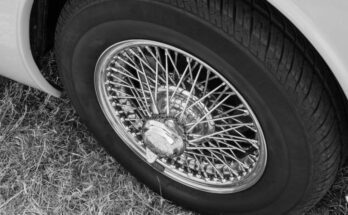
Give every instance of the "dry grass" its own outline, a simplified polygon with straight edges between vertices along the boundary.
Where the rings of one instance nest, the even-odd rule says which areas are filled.
[[[1,84],[0,91],[0,214],[128,214],[190,214],[190,213],[174,205],[155,194],[145,186],[141,184],[109,156],[105,152],[96,142],[87,130],[85,126],[80,123],[78,118],[68,99],[58,99],[11,81]]]
[[[117,214],[194,214],[170,203],[151,191],[145,186],[141,184],[107,154],[96,142],[79,119],[67,98],[58,99],[11,81],[6,81],[0,85],[0,214]],[[344,192],[347,188],[348,176],[348,167],[343,167],[335,184],[327,196],[322,201],[310,214],[348,214],[347,205],[343,198]]]

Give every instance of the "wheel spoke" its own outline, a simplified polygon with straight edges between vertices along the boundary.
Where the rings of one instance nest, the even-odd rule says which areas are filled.
[[[202,66],[201,66],[192,85],[192,86],[186,101],[184,105],[185,105],[179,117],[180,120],[183,116],[191,99],[193,95],[193,92],[196,86],[196,84],[200,75],[200,74],[202,70]],[[191,74],[192,72],[192,70],[190,66],[189,70]]]
[[[169,50],[165,49],[165,66],[166,82],[166,95],[167,111],[167,116],[171,115],[170,114],[170,108],[169,91],[169,73],[168,69],[169,71],[168,65],[169,67],[168,62],[168,51]]]
[[[150,54],[154,59],[158,65],[159,66],[160,66],[163,71],[166,72],[167,70],[165,65],[163,66],[162,62],[161,62],[159,53],[157,49],[156,50],[156,55],[151,51],[149,47],[146,47],[146,48]],[[166,83],[166,80],[161,77],[158,78],[162,79],[163,83]],[[171,79],[169,79],[171,82],[171,84],[175,84],[175,81]],[[156,74],[156,70],[155,72],[151,67],[149,69],[155,74]]]
[[[207,89],[209,81],[208,82],[209,78],[211,72],[212,71],[208,70],[205,83],[203,93],[203,95],[206,95],[207,91]],[[225,83],[222,84],[225,85]]]
[[[176,93],[183,81],[186,74],[189,70],[190,69],[191,59],[187,58],[187,65],[183,73],[183,74],[180,79],[173,93],[172,94],[171,98],[169,99],[171,100],[173,99],[176,94]]]
[[[177,68],[176,60],[175,62],[172,58],[172,57],[167,49],[165,50],[166,52],[166,56],[167,54],[168,58],[172,65],[174,69],[174,70],[178,77],[180,77],[180,74]]]
[[[229,95],[223,99],[220,103],[213,108],[206,114],[202,117],[192,126],[188,129],[188,132],[190,132],[202,121],[210,114],[215,110],[224,102],[232,95]]]
[[[228,129],[227,129],[217,132],[213,133],[208,135],[202,136],[198,138],[190,140],[189,142],[193,142],[191,143],[196,142],[202,140],[206,138],[213,138],[217,135],[221,134],[226,133],[233,130],[234,131],[238,130],[236,129],[243,127],[241,126],[234,126],[236,127],[232,127]],[[189,135],[190,137],[190,134]]]
[[[206,123],[212,123],[218,121],[222,121],[228,119],[234,119],[238,117],[245,116],[245,114],[240,114],[238,115],[230,116],[218,118],[216,118],[205,120],[200,122],[199,124]],[[232,124],[234,125],[251,126],[254,124],[250,123],[244,123],[240,122],[239,124],[237,123]],[[185,126],[189,127],[195,124],[196,123],[189,123],[185,125]]]
[[[144,65],[142,65],[146,62],[142,60],[141,59],[132,49],[130,49],[132,54],[134,54],[140,61],[141,70],[143,71],[143,75],[145,79],[147,86],[149,90],[150,95],[154,109],[154,114],[159,114],[159,109],[158,111],[157,102],[156,104],[154,96],[151,90],[150,84],[149,83],[149,79],[144,68]],[[145,55],[142,53],[140,48],[138,49],[142,54],[145,59]],[[142,82],[140,78],[138,78],[140,79],[138,80]],[[142,83],[141,86],[143,86]],[[139,77],[139,72],[138,75]],[[144,89],[143,90],[144,92]]]
[[[213,93],[220,89],[220,88],[224,86],[224,84],[221,85],[217,87],[212,91],[201,98],[188,107],[187,110],[189,110],[196,105],[203,102],[203,100],[207,98]]]

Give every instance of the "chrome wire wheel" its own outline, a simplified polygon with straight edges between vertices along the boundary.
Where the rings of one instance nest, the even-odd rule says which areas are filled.
[[[146,40],[128,40],[116,44],[107,49],[100,57],[95,70],[95,87],[100,105],[106,117],[117,134],[135,153],[163,174],[180,183],[198,190],[213,193],[234,193],[250,188],[260,179],[265,169],[267,161],[267,152],[265,139],[260,125],[255,115],[241,94],[220,73],[204,62],[191,54],[170,45],[158,42]]]

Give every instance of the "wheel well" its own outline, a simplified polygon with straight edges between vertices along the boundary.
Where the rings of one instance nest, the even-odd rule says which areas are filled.
[[[34,2],[31,13],[30,20],[30,40],[31,50],[35,61],[40,68],[42,68],[42,57],[53,47],[54,43],[56,25],[60,14],[63,7],[67,0],[34,0]]]

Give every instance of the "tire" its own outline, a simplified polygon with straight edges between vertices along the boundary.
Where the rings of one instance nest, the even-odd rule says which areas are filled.
[[[112,0],[71,0],[65,6],[59,20],[56,35],[56,53],[58,66],[66,90],[82,119],[107,151],[141,181],[152,189],[165,197],[185,207],[208,214],[301,214],[315,205],[329,189],[334,180],[340,163],[341,143],[338,120],[342,118],[337,110],[331,87],[322,75],[327,69],[319,56],[306,40],[299,34],[297,30],[274,9],[264,1],[212,0],[206,1]],[[117,134],[109,122],[100,105],[95,89],[95,69],[99,58],[110,46],[129,39],[146,39],[172,45],[193,54],[220,72],[240,92],[256,115],[264,134],[267,147],[267,164],[262,176],[253,186],[238,192],[221,194],[202,191],[183,184],[166,176],[138,156]]]

